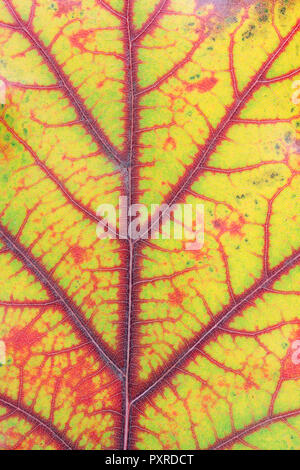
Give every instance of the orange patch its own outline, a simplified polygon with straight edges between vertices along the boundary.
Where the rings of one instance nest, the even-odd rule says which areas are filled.
[[[40,333],[26,328],[25,329],[12,331],[12,335],[11,339],[7,341],[8,349],[12,348],[11,349],[15,364],[21,365],[25,363],[28,359],[28,357],[31,353],[31,347],[36,343],[40,341],[41,337]]]
[[[245,222],[242,216],[240,216],[238,222],[227,223],[227,220],[217,219],[213,222],[214,227],[218,230],[219,230],[222,235],[226,232],[230,232],[230,234],[234,236],[239,236],[241,239],[243,236],[243,234],[241,230]]]
[[[89,39],[90,35],[91,37],[91,32],[86,30],[82,30],[84,31],[79,31],[71,36],[70,39],[72,46],[73,46],[77,48],[82,52],[88,51],[87,50],[87,46]]]
[[[10,146],[9,145],[5,145],[5,146],[0,145],[0,160],[4,160],[8,161],[13,159],[15,156],[11,150]]]
[[[169,151],[171,150],[175,150],[176,148],[176,144],[175,140],[171,137],[168,137],[168,138],[165,143],[164,146],[164,150]]]
[[[215,77],[207,77],[201,80],[201,81],[194,84],[191,84],[187,86],[187,91],[189,92],[194,90],[195,89],[199,90],[202,93],[208,92],[209,91],[215,86],[218,81]]]
[[[76,264],[80,264],[87,260],[87,251],[84,249],[80,247],[76,246],[71,249],[71,252],[70,252],[73,259]]]
[[[96,306],[96,304],[94,300],[89,297],[86,301],[87,306],[90,308],[92,308]]]
[[[174,292],[173,292],[168,295],[168,299],[170,303],[177,305],[181,305],[184,299],[184,295],[177,289],[175,289]]]

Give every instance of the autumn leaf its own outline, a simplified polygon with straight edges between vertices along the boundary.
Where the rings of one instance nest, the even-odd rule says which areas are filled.
[[[300,267],[299,219],[300,145],[300,1],[292,0],[54,0],[0,0],[0,185],[0,349],[0,449],[19,449],[300,449]],[[204,204],[205,240],[202,250],[186,250],[182,240],[140,239],[99,239],[95,231],[100,219],[96,209],[102,204],[117,206],[121,195],[138,204]]]

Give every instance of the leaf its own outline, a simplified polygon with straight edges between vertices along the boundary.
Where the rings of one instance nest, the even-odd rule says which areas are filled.
[[[1,247],[0,345],[5,346],[6,358],[0,369],[0,448],[7,449],[300,449],[300,367],[295,347],[300,339],[299,260],[299,142],[300,112],[297,83],[300,79],[299,26],[300,6],[297,0],[252,1],[180,0],[2,0],[0,4],[0,79],[6,94],[0,117],[0,225]],[[97,209],[100,204],[118,205],[120,196],[128,196],[130,202],[147,204],[175,203],[204,204],[206,241],[201,251],[186,251],[183,241],[150,239],[129,240],[96,238]]]

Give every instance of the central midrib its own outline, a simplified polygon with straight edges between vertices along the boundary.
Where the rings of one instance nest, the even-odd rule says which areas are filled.
[[[213,134],[202,153],[200,153],[196,160],[196,164],[188,174],[186,178],[182,178],[176,186],[180,188],[171,197],[167,203],[169,206],[175,203],[191,182],[194,176],[199,174],[204,164],[208,161],[224,131],[242,108],[247,99],[253,94],[260,81],[265,78],[268,71],[278,56],[285,48],[299,28],[299,21],[292,30],[280,41],[279,45],[267,60],[262,66],[241,95],[236,98],[222,121]],[[125,397],[123,449],[127,451],[128,447],[130,434],[130,413],[132,405],[151,390],[169,374],[168,367],[158,378],[155,383],[145,388],[145,390],[136,397],[131,400],[129,385],[131,357],[130,359],[131,341],[132,319],[134,314],[133,293],[133,273],[136,247],[140,240],[129,241],[129,263],[128,296],[127,333],[126,366],[125,379]],[[137,76],[131,68],[134,56],[132,48],[131,34],[128,34],[128,43],[130,72],[129,101],[130,105],[129,110],[129,125],[131,129],[128,164],[128,199],[130,205],[132,198],[132,184],[131,171],[134,160],[134,135],[136,128],[134,114],[137,104],[137,100],[139,95],[134,88],[132,81],[132,77],[134,77],[134,83],[137,83]],[[201,335],[200,339],[195,344],[199,345],[213,333],[230,315],[226,310],[223,316],[221,311],[220,320],[208,330],[205,335]],[[161,220],[164,214],[162,212],[153,224],[149,224],[148,229],[142,232],[141,239],[147,233]],[[262,287],[256,290],[260,292],[264,285],[267,286],[277,274],[270,273],[270,276],[262,281]],[[194,350],[195,346],[193,345],[180,355],[180,362],[190,354]],[[131,0],[127,0],[127,17],[126,15],[128,29],[130,32],[130,8]],[[297,262],[300,256],[299,252],[293,258],[293,262]],[[287,264],[279,268],[279,272],[284,271]],[[237,310],[234,304],[233,308],[228,311]],[[157,16],[156,11],[153,15]],[[128,227],[130,222],[128,218]]]
[[[132,25],[132,9],[131,0],[127,0],[126,13],[126,18],[124,26],[127,34],[126,43],[127,65],[128,91],[128,114],[129,118],[128,123],[128,150],[127,173],[128,171],[127,187],[128,207],[130,207],[132,202],[132,166],[134,161],[135,143],[135,138],[136,122],[134,118],[136,102],[136,93],[135,86],[137,78],[134,60]],[[124,391],[123,398],[123,414],[124,418],[123,429],[123,450],[127,450],[129,445],[130,423],[130,386],[129,382],[130,378],[131,354],[131,335],[133,308],[133,281],[134,259],[134,246],[130,237],[127,241],[129,250],[128,263],[128,308],[126,320],[125,365]],[[129,227],[130,220],[127,212],[127,227]]]

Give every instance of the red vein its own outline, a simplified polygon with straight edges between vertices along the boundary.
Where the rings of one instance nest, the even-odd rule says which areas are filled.
[[[38,157],[29,144],[20,137],[4,120],[0,119],[0,121],[6,128],[31,155],[37,164],[47,176],[50,179],[55,183],[62,192],[68,201],[88,218],[93,222],[96,222],[105,227],[106,227],[108,232],[110,232],[113,238],[117,238],[117,234],[110,225],[108,227],[104,219],[99,217],[96,215],[74,198],[64,185],[56,176]]]
[[[155,21],[161,13],[164,8],[169,0],[161,0],[157,6],[151,17],[148,20],[137,33],[133,40],[134,41],[141,38],[148,30],[150,27]]]
[[[244,16],[241,23],[236,28],[231,34],[230,36],[229,55],[229,70],[230,72],[232,85],[234,92],[235,99],[238,99],[240,95],[238,88],[238,84],[235,70],[234,59],[234,50],[235,40],[234,38],[237,32],[241,27],[244,23],[245,19],[245,16]]]
[[[83,316],[77,307],[73,304],[71,300],[67,299],[63,291],[49,274],[35,259],[31,257],[28,251],[18,242],[14,240],[14,239],[4,227],[0,223],[0,237],[3,238],[8,247],[24,262],[26,266],[33,271],[41,282],[50,289],[55,298],[57,298],[64,307],[70,317],[80,330],[89,340],[101,357],[114,373],[119,376],[123,376],[123,372],[99,344],[99,340],[96,339],[93,334],[84,323]]]
[[[13,25],[2,22],[0,22],[0,27],[2,27],[18,31],[21,29],[17,26]]]
[[[168,365],[163,373],[157,378],[153,384],[149,386],[135,398],[132,400],[132,404],[139,400],[151,391],[174,371],[196,350],[206,341],[212,336],[214,332],[250,301],[257,297],[263,291],[265,287],[272,283],[279,275],[281,275],[288,270],[300,260],[300,249],[296,254],[287,259],[282,265],[272,271],[268,277],[263,279],[263,281],[243,295],[241,299],[228,309],[222,312],[219,316],[219,320],[207,329],[194,344],[190,346],[181,353],[179,358],[171,365]]]
[[[33,412],[28,410],[24,407],[21,407],[12,401],[7,399],[6,396],[4,399],[0,394],[0,402],[3,405],[12,409],[16,412],[18,412],[27,417],[31,422],[35,423],[40,426],[49,434],[53,435],[56,441],[63,445],[66,450],[74,450],[71,446],[62,435],[56,429],[54,430],[49,423],[39,417]]]
[[[26,302],[10,302],[2,301],[0,302],[0,306],[9,307],[22,308],[26,307],[30,308],[35,307],[42,307],[54,305],[58,304],[60,302],[57,300],[52,300],[54,301],[36,302],[30,302],[32,301]]]
[[[107,4],[104,0],[97,0],[98,4],[102,6],[104,8],[110,12],[114,15],[120,17],[118,18],[124,19],[125,17],[120,13]]]
[[[209,450],[217,450],[230,444],[238,440],[242,437],[259,429],[265,426],[284,419],[290,418],[296,416],[300,413],[300,409],[290,412],[271,417],[260,421],[254,425],[250,425],[243,430],[237,433],[233,436],[229,438],[225,438],[216,445],[209,448]]]
[[[270,332],[280,328],[287,325],[300,325],[300,321],[296,320],[292,321],[283,321],[272,326],[264,328],[264,329],[254,331],[238,330],[236,329],[219,327],[219,330],[223,331],[232,335],[240,336],[253,337],[259,336]]]
[[[264,78],[266,79],[259,81],[264,84],[273,83],[279,81],[281,81],[285,79],[290,78],[300,73],[300,67],[298,68],[293,70],[283,75],[272,78]]]
[[[182,67],[190,60],[194,53],[196,51],[203,39],[201,33],[197,41],[195,42],[190,50],[182,60],[176,64],[173,68],[154,83],[151,85],[138,91],[136,94],[140,96],[146,94],[159,86],[165,81],[172,76]]]
[[[282,119],[278,118],[270,119],[256,119],[258,120],[252,119],[242,119],[244,118],[236,119],[232,119],[231,123],[244,124],[255,124],[256,126],[268,124],[286,123],[290,123],[293,120],[299,118],[299,116],[291,116],[293,117]]]
[[[56,90],[60,87],[56,84],[52,85],[48,85],[24,84],[17,82],[9,81],[2,76],[1,77],[1,78],[6,84],[16,88],[19,88],[27,90],[36,90],[43,91]]]
[[[50,179],[55,183],[66,197],[68,201],[78,209],[86,216],[92,221],[101,222],[101,219],[99,218],[93,213],[83,206],[77,201],[73,197],[63,184],[59,181],[55,174],[39,159],[31,147],[18,135],[16,133],[5,121],[1,120],[0,121],[6,128],[16,139],[31,155],[34,159],[36,163],[42,170],[47,176]]]
[[[109,155],[111,155],[119,164],[123,165],[122,160],[117,151],[108,141],[99,127],[89,110],[85,106],[82,100],[72,85],[69,79],[61,69],[55,58],[48,52],[42,43],[27,26],[27,25],[17,13],[11,4],[11,0],[5,0],[5,3],[9,11],[16,21],[20,28],[45,59],[49,67],[56,77],[61,88],[65,90],[72,104],[77,111],[80,117],[84,119],[81,125],[85,125],[101,147],[105,148]]]

